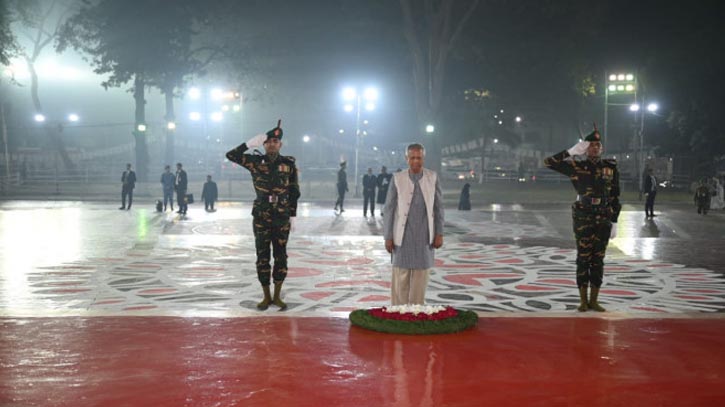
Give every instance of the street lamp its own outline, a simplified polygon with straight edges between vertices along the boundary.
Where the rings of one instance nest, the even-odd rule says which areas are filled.
[[[378,99],[379,95],[377,88],[369,87],[360,92],[355,87],[345,87],[342,91],[342,97],[345,102],[343,109],[349,113],[354,111],[356,115],[355,124],[355,135],[356,139],[355,148],[355,167],[354,171],[355,183],[355,189],[354,196],[359,198],[359,152],[362,136],[368,134],[361,132],[360,128],[361,120],[361,107],[368,111],[373,111],[376,107],[375,103]],[[344,133],[341,128],[340,134]]]
[[[630,110],[634,112],[640,109],[638,104],[636,110],[632,110],[634,106],[629,103],[610,103],[610,97],[619,98],[621,99],[621,96],[633,96],[636,103],[637,96],[636,95],[639,87],[638,85],[637,78],[633,73],[623,72],[617,72],[606,75],[605,92],[604,121],[604,126],[601,138],[606,139],[608,134],[608,110],[610,105],[615,106],[629,106]]]
[[[643,175],[642,173],[644,169],[644,134],[645,112],[641,111],[641,105],[637,103],[631,104],[629,109],[635,114],[635,123],[637,119],[637,114],[639,111],[639,127],[638,131],[639,145],[638,152],[639,156],[636,162],[637,166],[636,172],[637,172],[639,179],[639,199],[642,200],[643,188]],[[655,114],[659,107],[657,103],[651,102],[645,107],[648,113]]]
[[[426,127],[426,133],[430,134],[434,133],[435,129],[434,125],[430,124],[429,123]]]
[[[241,92],[221,86],[212,86],[208,87],[192,87],[187,90],[188,99],[192,102],[189,106],[192,110],[187,114],[190,121],[195,122],[195,126],[201,126],[201,132],[205,141],[204,165],[208,168],[216,164],[210,158],[211,150],[219,148],[224,136],[224,123],[227,115],[231,112],[237,114],[238,124],[241,128],[241,110],[242,96]],[[167,130],[175,130],[175,124],[173,129],[167,125]],[[215,141],[217,145],[212,145]]]

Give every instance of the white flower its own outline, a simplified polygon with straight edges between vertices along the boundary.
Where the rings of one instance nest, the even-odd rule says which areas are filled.
[[[422,313],[429,315],[431,315],[441,311],[444,311],[447,307],[438,305],[434,306],[430,305],[410,304],[401,305],[386,307],[383,308],[385,312],[390,313],[401,313],[399,314],[411,313],[415,315]]]

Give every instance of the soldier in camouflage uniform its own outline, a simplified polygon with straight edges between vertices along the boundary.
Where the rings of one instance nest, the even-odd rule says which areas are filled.
[[[257,258],[256,266],[259,280],[263,288],[264,298],[256,307],[261,310],[266,310],[271,303],[283,310],[288,307],[280,298],[281,288],[287,273],[287,259],[286,246],[293,220],[296,215],[297,203],[300,194],[297,171],[294,157],[280,155],[279,151],[282,146],[283,133],[279,123],[277,127],[264,134],[260,134],[225,154],[229,160],[247,168],[250,172],[257,197],[254,202],[252,214]],[[244,154],[248,149],[263,146],[267,154],[263,155]],[[274,265],[272,270],[270,263],[270,244],[273,249]],[[270,276],[274,283],[274,297],[270,292]]]
[[[602,147],[600,135],[596,129],[583,140],[570,148],[545,159],[544,164],[548,167],[569,177],[578,194],[576,202],[572,205],[573,217],[573,225],[577,246],[576,275],[580,296],[578,311],[582,312],[590,309],[601,312],[606,311],[598,302],[598,296],[603,278],[603,262],[609,239],[616,237],[616,224],[621,208],[619,201],[620,190],[619,183],[619,174],[615,159],[601,159]],[[575,155],[586,154],[586,159],[575,159]],[[591,295],[587,299],[587,288],[591,285]]]

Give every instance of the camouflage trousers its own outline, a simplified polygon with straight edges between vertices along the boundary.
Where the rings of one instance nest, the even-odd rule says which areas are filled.
[[[259,280],[262,286],[266,286],[270,285],[270,276],[276,284],[285,280],[287,273],[287,256],[286,247],[290,230],[290,217],[285,214],[279,214],[275,208],[263,210],[254,210],[253,225],[257,258],[256,265]],[[273,271],[270,262],[273,249],[274,263]]]
[[[603,269],[604,259],[610,235],[612,223],[606,214],[598,215],[575,210],[573,214],[573,227],[576,239],[577,248],[576,271],[576,279],[578,287],[590,285],[597,288],[601,287],[603,279]]]

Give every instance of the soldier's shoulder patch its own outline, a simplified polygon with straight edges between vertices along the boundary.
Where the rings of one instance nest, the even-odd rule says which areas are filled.
[[[292,164],[294,164],[296,161],[295,157],[291,156],[283,156],[282,158],[286,161],[287,161]]]
[[[611,166],[615,166],[617,165],[617,161],[616,158],[605,158],[607,159],[603,159],[603,162],[610,165]]]

